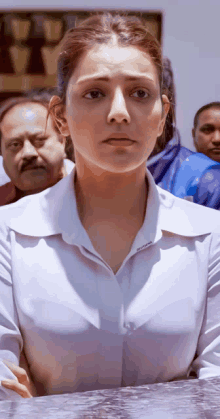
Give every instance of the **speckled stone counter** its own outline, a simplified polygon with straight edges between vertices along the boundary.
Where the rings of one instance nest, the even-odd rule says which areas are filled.
[[[220,377],[207,380],[198,380],[180,381],[136,387],[129,387],[110,390],[93,391],[82,393],[67,394],[29,399],[22,399],[18,402],[6,401],[0,402],[0,418],[5,419],[24,419],[28,418],[35,419],[105,419],[142,419],[146,418],[159,419],[177,419],[181,418],[190,419],[211,419],[220,418]]]

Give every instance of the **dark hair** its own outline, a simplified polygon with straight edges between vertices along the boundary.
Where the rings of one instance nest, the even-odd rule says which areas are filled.
[[[69,80],[82,55],[93,47],[98,44],[107,44],[116,34],[119,45],[124,47],[129,46],[134,46],[149,54],[156,67],[159,79],[160,85],[162,81],[162,73],[161,50],[160,45],[156,38],[148,31],[142,20],[136,17],[117,14],[105,13],[94,15],[85,20],[78,26],[67,31],[61,43],[61,51],[58,60],[58,68],[57,72],[58,82],[58,94],[62,102],[65,103],[66,97],[66,91]]]
[[[171,63],[171,61],[166,57],[163,58],[162,88],[162,92],[168,97],[170,104],[170,108],[166,119],[165,130],[166,143],[172,138],[173,138],[176,122],[176,91],[175,87],[173,71]]]
[[[173,138],[176,127],[176,91],[175,87],[173,71],[172,67],[171,62],[168,57],[164,57],[163,60],[162,83],[162,94],[164,94],[168,97],[170,104],[170,108],[166,118],[165,126],[163,134],[157,139],[156,144],[149,158],[150,158],[162,151],[165,147],[168,142]]]
[[[218,102],[212,102],[205,105],[200,108],[199,109],[196,113],[194,119],[194,128],[195,130],[198,124],[199,115],[204,111],[209,109],[212,108],[220,108],[220,102],[216,101]]]
[[[17,97],[13,97],[6,100],[0,104],[0,124],[7,113],[14,107],[18,105],[21,105],[29,103],[34,103],[39,104],[43,106],[49,111],[49,104],[51,97],[57,93],[56,89],[50,88],[52,89],[35,89],[27,92],[21,96]],[[70,137],[67,137],[66,141],[65,150],[67,158],[73,160],[73,146]],[[54,128],[58,135],[60,135],[60,132],[56,124],[52,118]],[[0,125],[0,153],[1,151],[1,135],[2,137],[1,129]]]

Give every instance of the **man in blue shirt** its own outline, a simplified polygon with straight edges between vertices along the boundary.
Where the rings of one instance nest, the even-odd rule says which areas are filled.
[[[164,69],[163,88],[169,99],[171,104],[171,108],[169,112],[165,129],[165,136],[159,138],[155,148],[148,160],[147,166],[153,176],[156,183],[164,189],[167,190],[177,196],[214,209],[220,209],[220,163],[211,159],[204,154],[200,153],[196,153],[182,146],[181,147],[180,136],[178,130],[175,126],[175,89],[171,64],[169,59],[164,58]]]

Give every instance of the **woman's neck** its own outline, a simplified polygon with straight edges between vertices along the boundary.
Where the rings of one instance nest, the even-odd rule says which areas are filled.
[[[76,169],[77,175],[75,181],[75,187],[78,209],[82,221],[88,213],[94,213],[102,219],[107,218],[111,219],[115,217],[120,218],[122,217],[131,218],[138,216],[144,219],[146,209],[147,195],[146,170],[145,165],[132,172],[124,173],[113,173],[98,169],[96,170],[87,166],[82,168],[82,166],[78,169],[76,163]]]

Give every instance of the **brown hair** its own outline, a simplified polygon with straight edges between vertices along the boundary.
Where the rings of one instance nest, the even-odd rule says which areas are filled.
[[[163,57],[163,66],[162,89],[162,93],[166,95],[169,99],[170,107],[169,111],[167,115],[163,134],[159,137],[157,139],[154,149],[149,157],[149,159],[155,155],[163,151],[167,144],[173,137],[175,133],[176,129],[176,90],[174,80],[174,76],[171,62],[168,57]]]
[[[61,48],[61,52],[58,59],[58,68],[57,72],[58,82],[58,93],[63,104],[65,103],[67,86],[70,78],[82,55],[98,44],[107,44],[116,34],[119,46],[134,46],[149,54],[156,67],[159,79],[160,85],[162,84],[162,71],[161,50],[159,42],[156,39],[148,30],[144,24],[139,18],[116,14],[106,13],[94,15],[85,20],[78,26],[69,30],[65,35],[62,41]]]

